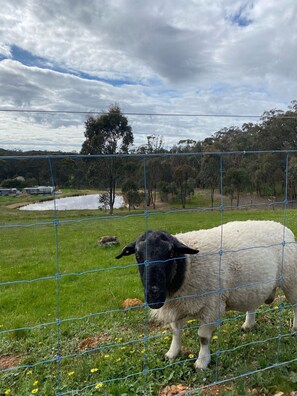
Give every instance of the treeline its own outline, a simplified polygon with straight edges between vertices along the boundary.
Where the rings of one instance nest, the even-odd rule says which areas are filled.
[[[132,149],[133,135],[131,128],[117,105],[111,106],[108,113],[95,117],[91,117],[86,121],[85,140],[80,154],[102,154],[101,158],[75,158],[72,153],[31,151],[25,152],[0,149],[0,156],[28,156],[32,158],[0,160],[0,183],[2,187],[22,187],[36,185],[50,185],[54,184],[60,188],[95,188],[99,190],[106,190],[107,200],[112,210],[112,203],[116,190],[122,189],[131,208],[145,200],[148,206],[154,208],[158,198],[165,202],[179,200],[185,208],[187,201],[197,187],[210,189],[212,205],[214,201],[214,192],[223,188],[223,193],[229,195],[231,204],[239,204],[241,193],[245,192],[267,197],[276,197],[287,193],[290,200],[297,199],[297,157],[293,152],[287,156],[286,151],[297,150],[297,102],[293,101],[287,111],[271,110],[264,113],[259,122],[244,124],[240,127],[224,128],[202,141],[184,139],[170,149],[165,149],[162,136],[148,136],[146,144]],[[281,153],[247,154],[252,151],[285,151]],[[48,159],[33,159],[37,155],[53,156],[50,165]],[[53,158],[57,154],[67,156],[64,158]],[[220,155],[226,152],[235,152],[231,155]],[[106,154],[126,154],[112,156]],[[156,156],[144,156],[152,153]]]

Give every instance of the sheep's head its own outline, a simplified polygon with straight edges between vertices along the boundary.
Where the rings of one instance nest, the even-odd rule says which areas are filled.
[[[163,231],[148,231],[142,235],[135,241],[126,246],[116,258],[118,259],[124,256],[135,254],[141,278],[145,291],[145,300],[152,309],[160,309],[164,304],[167,296],[177,291],[181,286],[183,282],[185,270],[185,254],[197,254],[198,250],[190,248],[179,241],[170,234]]]

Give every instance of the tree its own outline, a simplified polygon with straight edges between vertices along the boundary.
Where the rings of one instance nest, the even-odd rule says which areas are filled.
[[[182,206],[184,209],[186,206],[186,202],[187,196],[194,192],[193,179],[195,175],[195,169],[189,165],[185,163],[185,164],[178,165],[174,170],[174,178],[177,185],[179,189]]]
[[[226,173],[225,180],[224,178],[224,182],[226,185],[226,189],[227,191],[230,195],[231,203],[231,207],[234,197],[234,193],[236,193],[236,197],[237,199],[236,204],[238,208],[239,206],[239,202],[240,192],[242,192],[247,186],[249,182],[248,174],[247,173],[245,169],[241,168],[229,168]]]
[[[133,181],[133,180],[129,179],[122,185],[122,191],[124,198],[125,201],[128,205],[129,211],[130,213],[131,208],[134,208],[140,204],[144,198],[138,190],[137,184]]]
[[[177,151],[180,152],[190,152],[192,151],[195,146],[196,148],[197,143],[195,140],[191,139],[181,139],[177,144]]]
[[[161,178],[161,174],[160,172],[161,166],[161,162],[160,158],[149,158],[146,162],[146,205],[147,207],[152,206],[153,210],[154,209],[156,208],[157,190],[157,185]]]
[[[109,107],[108,112],[95,117],[90,115],[85,123],[86,130],[84,134],[86,138],[82,146],[81,154],[94,154],[111,155],[110,157],[100,158],[96,163],[96,168],[92,170],[93,176],[95,172],[98,180],[103,181],[107,186],[109,198],[109,202],[110,214],[112,214],[115,200],[116,185],[121,173],[122,166],[120,160],[113,155],[115,154],[128,153],[129,146],[132,144],[134,139],[131,126],[129,126],[127,118],[122,113],[118,104],[114,104]]]
[[[164,143],[163,136],[157,135],[150,135],[148,136],[147,137],[147,143],[145,144],[140,146],[137,150],[137,152],[145,154],[160,153],[164,152]]]
[[[128,153],[128,148],[133,142],[133,136],[132,129],[128,124],[128,120],[122,113],[118,104],[110,105],[108,112],[96,117],[89,116],[86,122],[85,121],[86,130],[84,134],[86,139],[82,146],[81,154],[105,154]]]
[[[295,200],[297,196],[297,190],[296,186],[297,180],[297,159],[294,155],[294,157],[291,157],[289,162],[288,169],[288,196],[290,200]]]
[[[255,171],[254,178],[255,187],[257,192],[260,196],[277,196],[280,188],[284,189],[285,181],[284,179],[285,175],[285,170],[284,168],[285,164],[284,159],[280,156],[273,154],[264,154],[266,155],[261,155],[259,160],[258,169]]]
[[[109,205],[109,197],[107,193],[104,193],[99,195],[99,208],[103,207],[105,212],[106,212],[106,210]]]
[[[146,159],[145,165],[146,175],[145,174],[146,204],[147,207],[152,206],[153,210],[156,208],[157,192],[157,186],[158,182],[162,179],[164,166],[162,166],[163,161],[162,158],[153,158]],[[163,147],[164,144],[162,136],[149,135],[151,136],[147,136],[147,143],[139,147],[138,153],[147,154],[155,154],[162,153],[165,151]]]
[[[199,177],[201,183],[203,187],[210,188],[211,196],[211,207],[214,208],[214,193],[216,188],[219,188],[220,184],[220,160],[219,156],[209,156],[211,155],[202,157],[201,167]]]

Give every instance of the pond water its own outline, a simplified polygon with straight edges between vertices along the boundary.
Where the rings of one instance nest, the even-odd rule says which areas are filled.
[[[104,208],[103,204],[99,204],[99,194],[89,194],[91,195],[86,195],[71,197],[59,198],[55,200],[57,210],[76,210],[93,209]],[[31,204],[21,207],[20,210],[34,210],[38,211],[49,210],[54,210],[54,200],[47,201]],[[115,202],[114,207],[115,209],[125,206],[124,201],[122,195],[118,195],[115,198]]]

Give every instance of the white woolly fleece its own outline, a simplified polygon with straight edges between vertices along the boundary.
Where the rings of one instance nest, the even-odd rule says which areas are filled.
[[[174,236],[187,246],[200,250],[198,254],[187,256],[185,277],[182,287],[173,295],[168,297],[163,307],[152,312],[153,317],[165,323],[173,322],[186,318],[196,318],[203,324],[212,323],[218,320],[227,310],[246,311],[253,311],[267,301],[273,299],[277,287],[281,286],[289,302],[293,304],[297,303],[297,247],[294,236],[291,230],[279,223],[272,221],[235,221],[207,230],[192,231]]]

